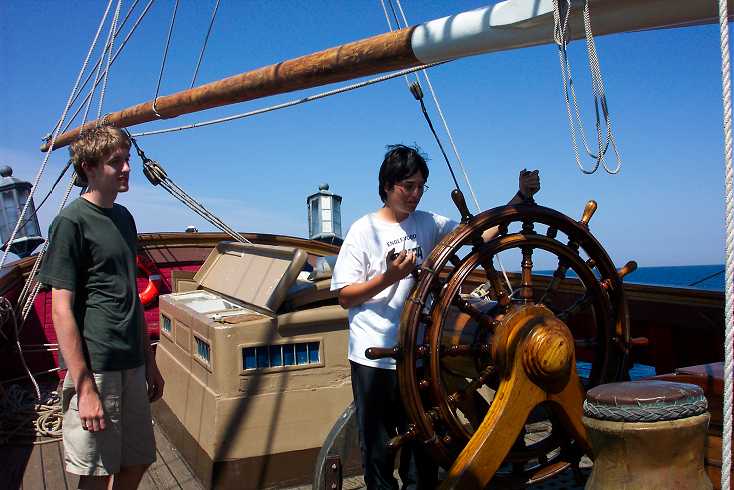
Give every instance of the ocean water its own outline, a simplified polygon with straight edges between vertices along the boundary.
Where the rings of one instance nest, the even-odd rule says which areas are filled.
[[[725,283],[724,264],[715,264],[711,265],[677,266],[642,267],[624,277],[624,283],[630,283],[682,287],[718,291],[724,291]],[[540,271],[537,273],[551,275],[554,271]],[[576,276],[569,271],[568,277]]]
[[[720,291],[724,291],[725,283],[724,264],[717,264],[713,265],[679,266],[659,267],[640,267],[634,272],[626,276],[624,280],[625,283],[634,283],[660,285],[666,285],[680,287],[687,287],[710,290]]]

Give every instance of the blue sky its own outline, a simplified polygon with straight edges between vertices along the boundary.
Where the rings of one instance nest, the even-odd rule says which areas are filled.
[[[542,184],[538,202],[578,218],[588,198],[600,203],[591,228],[618,265],[635,258],[641,266],[723,263],[724,247],[724,194],[718,25],[616,35],[596,38],[617,140],[624,160],[621,175],[582,175],[574,161],[563,100],[557,50],[552,46],[467,58],[429,71],[483,209],[505,203],[517,189],[517,173],[523,168],[540,168]],[[431,157],[430,191],[424,196],[421,208],[454,217],[458,216],[449,196],[452,187],[446,166],[403,79],[398,79],[351,93],[231,123],[139,139],[147,154],[162,163],[174,180],[237,230],[306,236],[307,232],[305,198],[324,181],[343,197],[343,223],[347,224],[378,207],[377,171],[387,143],[418,143]],[[15,2],[0,0],[0,162],[13,166],[16,176],[32,181],[42,160],[38,145],[60,114],[107,2]],[[223,0],[198,79],[202,83],[388,30],[379,1],[295,1],[261,2]],[[113,111],[153,98],[173,2],[158,0],[111,71],[103,112]],[[182,1],[160,94],[188,89],[214,1]],[[131,191],[120,199],[135,214],[140,231],[177,231],[192,223],[204,231],[212,227],[145,180],[136,160]],[[480,1],[402,1],[411,24],[486,5]],[[237,105],[141,127],[149,130],[238,113],[312,93],[317,89]],[[578,41],[569,48],[588,132],[592,130],[592,103],[584,43]],[[54,152],[38,191],[43,196],[68,157],[66,149]],[[44,231],[55,213],[63,193],[60,189],[39,214]]]

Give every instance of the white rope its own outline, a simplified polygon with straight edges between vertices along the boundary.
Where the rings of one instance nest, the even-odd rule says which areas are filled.
[[[104,77],[102,87],[100,91],[98,111],[97,114],[97,119],[101,118],[103,105],[109,77],[109,72],[111,65],[112,54],[114,43],[116,37],[115,33],[121,8],[122,0],[118,0],[116,11],[111,24],[106,48],[108,54],[106,67],[104,71]]]
[[[435,91],[426,70],[422,69],[421,71],[424,76],[432,96],[435,105],[451,144],[454,153],[462,171],[465,182],[469,190],[476,209],[478,213],[483,210],[480,205],[459,152],[446,118],[445,117]],[[499,253],[494,256],[499,266],[511,295],[513,290],[511,282],[503,264]],[[385,17],[389,28],[392,33],[393,30],[392,25],[384,0],[380,0]],[[399,0],[396,0],[405,27],[409,26],[406,15]],[[398,19],[396,17],[396,27],[400,28]],[[416,83],[420,84],[417,74],[416,76]],[[406,83],[410,84],[406,75]]]
[[[452,148],[463,174],[465,182],[469,189],[471,196],[476,208],[477,212],[481,212],[482,210],[470,180],[462,158],[460,154],[447,121],[436,93],[426,70],[421,70],[428,86],[438,113],[451,144]],[[408,27],[408,21],[401,4],[400,0],[396,0],[397,5],[402,17],[405,26]]]
[[[734,171],[732,161],[732,119],[730,54],[728,24],[728,11],[727,0],[719,0],[720,42],[721,49],[722,71],[723,123],[724,130],[725,152],[725,197],[726,247],[725,306],[725,351],[724,374],[724,401],[723,412],[724,422],[722,438],[722,455],[721,486],[722,490],[730,490],[732,427],[732,377],[734,373],[734,358],[732,350],[732,342],[734,342],[734,183]]]
[[[54,131],[49,144],[49,148],[44,157],[33,183],[25,204],[19,216],[15,227],[8,240],[8,245],[13,242],[21,224],[24,223],[25,216],[44,171],[51,154],[61,126],[64,122],[61,122]],[[62,114],[60,121],[64,121],[71,105],[71,101],[76,91],[82,76],[86,69],[89,60],[94,49],[111,6],[112,0],[109,0],[101,21],[98,27],[94,38],[88,51]],[[4,265],[11,246],[7,246],[0,261],[0,268]]]
[[[28,444],[31,440],[34,445],[60,441],[63,416],[59,395],[55,390],[56,386],[45,386],[39,397],[36,398],[25,389],[14,383],[4,392],[4,396],[0,400],[0,445],[11,444]],[[36,440],[38,436],[45,437],[53,437],[53,439]]]
[[[111,61],[111,65],[115,63],[116,60],[123,50],[152,5],[155,0],[149,0],[142,12],[138,17],[113,57]],[[83,106],[91,98],[94,91],[92,90],[87,95],[80,105],[69,119],[66,125],[62,131],[64,132],[68,130]],[[91,72],[90,72],[72,102],[72,106],[75,103],[84,86],[88,83],[91,78]],[[93,88],[101,82],[96,81]],[[101,64],[102,58],[97,62]],[[119,30],[115,35],[119,35]],[[134,3],[137,4],[138,0]]]
[[[328,91],[263,108],[239,114],[192,124],[132,134],[133,137],[140,137],[191,129],[222,123],[244,118],[286,108],[354,90],[370,85],[406,75],[407,74],[449,62],[450,60],[445,61],[436,62],[406,69],[354,84]]]
[[[33,307],[38,294],[42,285],[35,280],[39,267],[48,248],[48,240],[46,240],[36,257],[33,267],[18,298],[16,313],[14,313],[14,321],[16,321],[16,332],[17,346],[20,356],[24,361],[23,350],[19,340],[19,334],[22,330],[29,314]],[[118,0],[117,7],[110,28],[105,46],[102,51],[100,61],[104,58],[106,52],[111,54],[118,19],[121,7],[121,0]],[[59,207],[59,213],[67,202],[77,174],[73,172],[65,194]],[[91,96],[87,105],[82,123],[82,127],[86,121],[91,101]],[[100,111],[104,100],[105,80],[100,96]],[[111,59],[108,55],[108,60],[105,78],[107,78]],[[110,0],[102,25],[106,19],[112,0]],[[53,139],[48,151],[47,158],[53,150]],[[35,386],[35,380],[28,369],[28,373]],[[103,64],[99,63],[97,71],[97,77],[99,74],[99,68]],[[96,87],[95,83],[90,91],[93,92]],[[60,119],[62,123],[66,114]],[[81,76],[81,72],[77,82],[77,85]],[[67,110],[71,104],[67,103]],[[88,54],[86,62],[90,58]]]
[[[37,398],[40,403],[41,395],[39,385],[33,376],[25,360],[20,342],[18,324],[13,307],[9,300],[3,296],[0,299],[0,316],[3,324],[11,320],[14,326],[14,330],[16,347],[18,350],[20,359],[22,364],[34,387]]]
[[[592,152],[588,143],[574,87],[570,60],[567,53],[567,46],[568,28],[571,11],[571,0],[566,0],[565,12],[561,19],[559,0],[553,0],[554,12],[554,40],[558,46],[564,96],[572,144],[577,165],[584,174],[594,174],[601,163],[607,173],[616,174],[621,170],[621,159],[612,130],[611,118],[609,114],[603,79],[592,31],[589,4],[589,0],[585,1],[583,12],[584,26],[596,113],[597,153]],[[593,167],[588,171],[581,161],[577,140],[576,129],[577,124],[580,130],[581,140],[588,155],[595,160]],[[610,169],[607,165],[605,157],[610,145],[616,156],[617,165],[615,169]],[[599,113],[601,111],[606,129],[605,136],[602,136],[602,126]],[[574,114],[571,110],[571,101],[573,99]]]

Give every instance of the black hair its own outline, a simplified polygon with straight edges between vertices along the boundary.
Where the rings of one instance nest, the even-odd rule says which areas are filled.
[[[387,150],[380,168],[379,175],[379,194],[383,203],[386,202],[387,196],[385,188],[391,189],[397,183],[411,176],[417,172],[420,172],[426,181],[429,175],[429,170],[426,162],[426,158],[417,146],[408,146],[401,144],[387,145]]]

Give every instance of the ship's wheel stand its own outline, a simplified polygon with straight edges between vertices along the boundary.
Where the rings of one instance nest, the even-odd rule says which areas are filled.
[[[631,261],[619,272],[587,226],[596,209],[596,202],[588,202],[579,222],[556,211],[530,203],[496,208],[471,217],[461,199],[455,199],[464,217],[461,224],[438,245],[420,267],[417,280],[401,316],[400,344],[392,349],[368,349],[368,357],[395,357],[402,399],[411,422],[408,431],[390,442],[395,449],[410,440],[422,441],[448,473],[442,488],[483,488],[490,482],[516,487],[541,481],[571,466],[577,469],[581,456],[592,452],[580,417],[586,388],[624,378],[630,341],[627,310],[621,278],[637,266]],[[495,267],[494,258],[499,253],[521,256],[521,273],[510,291]],[[554,256],[558,264],[553,276],[538,284],[533,284],[533,253],[539,251]],[[485,281],[484,294],[469,294],[468,282]],[[481,233],[498,226],[498,234],[485,244]],[[581,377],[577,372],[577,360],[584,360],[588,375]],[[570,269],[579,281],[564,281]]]

